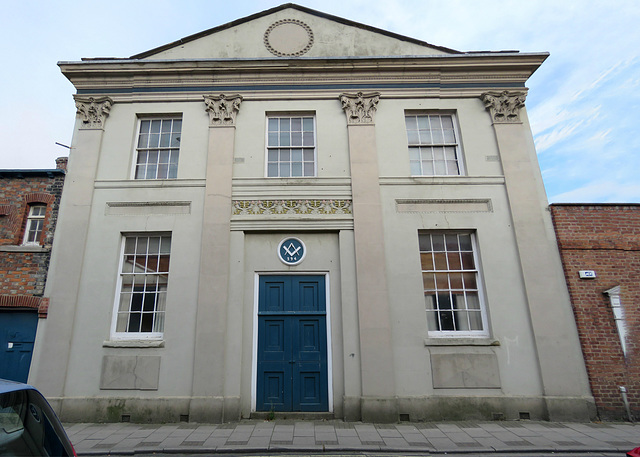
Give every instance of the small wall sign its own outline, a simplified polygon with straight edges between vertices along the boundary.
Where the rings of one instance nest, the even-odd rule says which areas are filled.
[[[296,265],[302,262],[306,254],[306,248],[302,240],[292,237],[283,239],[279,244],[278,249],[278,255],[281,261],[286,264],[291,266]]]
[[[596,272],[593,270],[581,270],[583,271],[579,271],[579,277],[582,279],[591,279],[596,278]]]

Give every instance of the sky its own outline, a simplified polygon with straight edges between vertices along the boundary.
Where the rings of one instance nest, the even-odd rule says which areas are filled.
[[[640,65],[640,0],[297,0],[298,4],[330,14],[460,51],[499,50],[518,50],[522,52],[550,52],[550,56],[528,81],[529,92],[526,103],[548,200],[552,203],[640,203]],[[278,0],[242,0],[234,2],[215,0],[112,0],[101,2],[62,0],[0,0],[4,18],[0,34],[4,64],[0,76],[0,169],[55,168],[55,158],[68,155],[68,150],[55,142],[70,145],[75,117],[74,88],[59,71],[58,61],[77,61],[84,57],[128,57],[193,34],[286,3]]]

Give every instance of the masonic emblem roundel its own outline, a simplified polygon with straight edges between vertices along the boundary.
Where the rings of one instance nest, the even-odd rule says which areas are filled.
[[[299,238],[290,237],[282,240],[279,245],[278,250],[278,256],[282,262],[288,265],[296,265],[303,261],[306,254],[306,248],[304,244]]]

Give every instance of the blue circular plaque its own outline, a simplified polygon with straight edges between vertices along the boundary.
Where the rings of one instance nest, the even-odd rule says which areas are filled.
[[[278,247],[278,256],[282,262],[288,265],[296,265],[303,261],[306,254],[306,248],[304,244],[300,239],[292,237],[282,239]]]

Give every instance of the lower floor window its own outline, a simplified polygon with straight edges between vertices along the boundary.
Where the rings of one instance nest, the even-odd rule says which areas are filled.
[[[464,232],[426,232],[419,234],[420,253],[428,329],[430,333],[443,335],[454,334],[484,335],[486,331],[485,318],[479,284],[479,273],[473,234]]]
[[[160,336],[164,329],[164,324],[171,244],[171,235],[136,235],[124,237],[115,326],[115,334],[144,334],[144,336]]]

